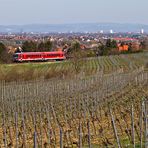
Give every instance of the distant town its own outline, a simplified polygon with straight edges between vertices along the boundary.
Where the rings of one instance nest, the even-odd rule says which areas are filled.
[[[148,34],[146,33],[145,33],[144,29],[142,29],[137,33],[133,33],[129,32],[125,33],[116,33],[112,30],[109,31],[109,33],[104,33],[103,30],[99,31],[96,33],[32,33],[34,32],[26,33],[23,32],[19,33],[4,33],[0,35],[0,43],[4,45],[6,50],[9,56],[7,57],[11,57],[10,54],[16,53],[17,52],[21,52],[50,51],[61,51],[65,52],[68,56],[74,48],[79,48],[78,51],[80,48],[80,51],[85,51],[85,56],[87,57],[91,57],[105,55],[109,55],[125,53],[140,52],[144,51],[142,50],[147,50],[148,44]]]

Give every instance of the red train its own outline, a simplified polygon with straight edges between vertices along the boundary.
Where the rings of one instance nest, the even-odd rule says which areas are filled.
[[[13,61],[17,62],[30,61],[41,61],[56,60],[62,60],[66,59],[64,52],[60,51],[54,51],[52,52],[27,52],[15,53],[13,56]]]

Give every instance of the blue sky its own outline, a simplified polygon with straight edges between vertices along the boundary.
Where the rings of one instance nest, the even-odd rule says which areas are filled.
[[[148,12],[148,0],[0,0],[0,25],[25,24],[33,24],[37,23],[44,24],[51,24],[84,23],[96,23],[102,22],[125,23],[131,23],[148,24],[148,20],[147,16]]]

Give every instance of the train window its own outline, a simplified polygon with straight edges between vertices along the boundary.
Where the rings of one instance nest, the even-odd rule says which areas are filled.
[[[54,54],[55,57],[56,55],[56,57],[60,55],[58,54]]]
[[[42,56],[38,54],[33,56],[35,57],[33,58],[40,58]]]
[[[51,54],[46,55],[52,57],[54,55]]]
[[[18,54],[14,54],[13,56],[14,58],[18,58]]]
[[[32,56],[33,55],[28,55],[28,58],[31,58]]]

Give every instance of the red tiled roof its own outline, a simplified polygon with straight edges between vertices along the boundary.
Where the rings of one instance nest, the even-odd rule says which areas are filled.
[[[133,38],[113,38],[114,40],[123,41],[139,41],[137,39]]]

